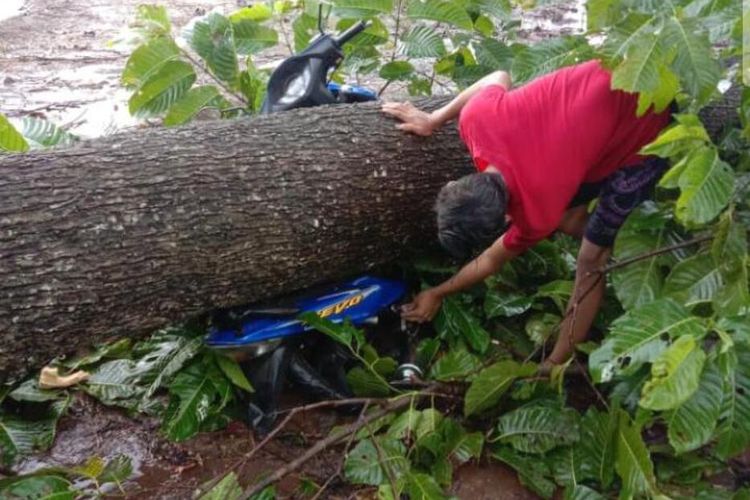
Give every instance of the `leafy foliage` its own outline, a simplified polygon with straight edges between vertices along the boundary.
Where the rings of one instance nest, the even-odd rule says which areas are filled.
[[[741,54],[741,11],[738,2],[693,0],[663,2],[628,0],[588,0],[588,33],[522,44],[514,37],[519,14],[531,2],[496,0],[333,0],[325,4],[323,24],[341,32],[360,19],[370,20],[370,27],[344,47],[344,62],[330,77],[342,83],[376,75],[389,82],[398,81],[412,95],[430,95],[436,85],[461,89],[492,70],[507,70],[518,85],[560,67],[596,57],[613,72],[613,88],[638,93],[637,114],[680,104],[672,125],[642,151],[671,162],[653,200],[634,212],[620,231],[614,249],[615,262],[629,262],[608,275],[607,303],[597,323],[605,338],[579,346],[601,400],[584,404],[569,395],[589,385],[556,370],[549,379],[535,366],[566,310],[572,294],[577,242],[561,237],[540,243],[475,290],[446,300],[435,322],[436,337],[421,339],[416,358],[429,380],[466,390],[461,401],[443,406],[422,401],[361,431],[346,453],[344,475],[350,482],[374,487],[382,498],[446,498],[455,466],[487,455],[514,468],[527,488],[548,499],[559,489],[570,499],[658,497],[661,491],[697,498],[732,497],[700,486],[711,472],[750,445],[750,305],[748,239],[750,200],[747,196],[750,92],[745,92],[739,113],[742,127],[711,138],[702,124],[700,110],[719,96],[718,83],[723,79],[736,84],[740,73],[732,60]],[[317,1],[295,2],[257,2],[225,15],[215,11],[195,20],[177,36],[163,7],[139,6],[132,26],[139,42],[122,72],[122,82],[131,92],[130,113],[175,126],[194,120],[208,107],[227,119],[259,111],[269,72],[253,62],[258,53],[282,43],[300,51],[317,32]],[[206,351],[197,336],[172,330],[133,345],[127,341],[101,347],[87,356],[57,364],[93,373],[83,389],[106,404],[161,416],[163,433],[176,441],[226,424],[240,395],[254,389],[236,362]],[[51,444],[57,419],[68,403],[67,393],[44,391],[30,383],[0,392],[0,447],[4,463]],[[359,329],[308,315],[301,320],[348,349],[356,363],[346,377],[356,395],[411,397],[409,390],[390,382],[398,362],[378,353]],[[110,466],[95,458],[72,473],[46,472],[0,484],[0,493],[72,496],[77,477],[116,482],[129,475],[125,462]],[[76,139],[56,126],[32,119],[13,124],[0,115],[0,151],[71,144]],[[234,498],[242,494],[236,476],[229,474],[204,498]],[[419,278],[429,285],[454,269],[440,263],[414,266]],[[712,239],[667,252],[655,251],[698,236]],[[19,408],[35,407],[36,419],[21,419]],[[291,21],[291,35],[276,31],[286,17]]]

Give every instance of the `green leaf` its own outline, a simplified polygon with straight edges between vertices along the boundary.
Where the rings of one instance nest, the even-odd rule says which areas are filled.
[[[104,359],[113,358],[125,357],[127,353],[131,351],[132,347],[132,340],[129,338],[124,338],[113,342],[104,343],[96,346],[94,351],[88,354],[63,361],[61,365],[72,371],[93,365]]]
[[[573,292],[574,282],[573,280],[556,280],[544,284],[538,288],[534,298],[548,298],[552,300],[558,308],[561,314],[565,312],[569,300]]]
[[[244,19],[232,22],[232,27],[237,54],[248,55],[254,54],[266,48],[273,47],[278,44],[278,33],[272,29],[261,25],[249,19]]]
[[[587,31],[598,31],[613,25],[617,22],[618,9],[615,8],[616,0],[590,0],[585,3],[586,11]]]
[[[199,431],[201,424],[213,414],[221,410],[231,396],[231,388],[214,363],[201,362],[193,364],[178,373],[169,388],[171,399],[163,418],[162,429],[170,440],[177,441],[182,441],[191,437]]]
[[[193,49],[206,63],[208,67],[216,77],[232,85],[236,84],[239,71],[235,43],[233,25],[226,17],[216,13],[211,13],[205,20],[196,22],[186,34],[186,38]],[[253,21],[243,21],[238,24],[251,23]]]
[[[527,321],[524,328],[526,333],[533,342],[537,345],[543,345],[554,333],[561,320],[559,316],[549,313],[535,313]]]
[[[512,12],[512,6],[508,0],[468,0],[467,5],[467,9],[473,12],[479,12],[502,21],[507,21]]]
[[[545,453],[558,446],[571,444],[577,442],[579,438],[577,415],[574,411],[562,411],[556,408],[548,407],[532,407],[519,408],[500,417],[497,427],[496,441],[508,443],[521,452],[538,454]]]
[[[546,478],[550,475],[549,467],[546,463],[535,456],[523,455],[512,449],[507,447],[502,447],[497,449],[492,453],[492,457],[507,464],[517,471],[521,483],[545,499],[551,498],[557,489],[555,483]]]
[[[475,47],[476,56],[479,64],[488,68],[495,70],[501,69],[508,70],[511,68],[514,55],[512,50],[501,41],[491,38],[484,38]]]
[[[607,413],[599,412],[592,408],[587,411],[581,422],[581,439],[578,445],[573,445],[581,449],[581,466],[586,478],[594,479],[605,487],[609,487],[613,479],[614,473],[615,452],[617,443],[617,433],[619,418],[617,411],[613,409]]]
[[[623,61],[612,71],[612,88],[633,93],[637,92],[656,93],[663,82],[659,75],[667,61],[667,57],[664,52],[665,47],[661,39],[657,34],[644,34],[632,40],[628,48]]]
[[[403,55],[410,58],[418,58],[441,57],[446,54],[446,49],[442,38],[438,32],[427,26],[419,24],[413,27],[401,38],[399,46],[399,52]]]
[[[171,24],[165,6],[142,4],[137,7],[135,24],[133,27],[148,38],[157,37],[161,37],[167,35],[171,32]]]
[[[482,327],[478,319],[471,315],[465,306],[460,303],[456,297],[448,297],[444,301],[440,311],[435,321],[435,327],[440,337],[445,338],[463,338],[476,351],[483,354],[488,348],[490,341],[490,336]]]
[[[533,303],[534,297],[523,292],[507,291],[502,291],[490,289],[485,293],[484,310],[487,318],[489,319],[500,316],[510,317],[519,315],[530,309]]]
[[[70,398],[54,402],[44,411],[39,413],[32,419],[26,419],[0,411],[0,464],[9,465],[24,455],[49,448],[54,441],[57,421],[67,410]]]
[[[243,491],[238,481],[237,474],[233,471],[224,476],[214,487],[199,498],[199,500],[239,500],[243,498]]]
[[[625,309],[630,309],[653,302],[656,298],[660,297],[663,284],[663,277],[660,271],[660,266],[664,260],[664,256],[657,255],[637,261],[613,272],[612,281],[618,298]],[[615,259],[619,261],[643,255],[665,246],[669,230],[665,224],[656,231],[637,230],[626,223],[616,238],[614,250]]]
[[[477,370],[481,365],[479,358],[472,354],[462,349],[457,349],[446,352],[433,366],[430,371],[430,378],[436,380],[442,381],[461,380]]]
[[[136,409],[142,401],[147,386],[144,380],[146,374],[143,366],[130,359],[119,359],[106,362],[96,369],[86,383],[84,390],[104,404],[120,406],[132,410]]]
[[[100,484],[113,483],[119,485],[129,479],[133,473],[133,468],[131,458],[125,455],[117,455],[109,460],[97,478]]]
[[[368,18],[376,16],[380,14],[390,14],[393,10],[393,0],[333,0],[333,10],[336,15],[340,17],[351,18]]]
[[[17,477],[11,477],[7,484],[0,484],[0,497],[10,499],[66,500],[72,500],[78,497],[79,493],[68,480],[57,475],[36,475],[35,474]]]
[[[689,307],[702,302],[711,302],[723,285],[721,274],[718,269],[714,266],[714,262],[710,254],[705,253],[690,257],[674,266],[665,281],[662,296],[671,298]]]
[[[355,484],[363,484],[375,486],[388,482],[388,476],[383,467],[388,467],[395,477],[399,477],[409,470],[409,462],[405,456],[406,448],[398,439],[376,438],[380,450],[383,464],[380,460],[377,448],[371,439],[362,440],[348,453],[345,461],[344,470],[346,479]]]
[[[212,85],[206,85],[192,88],[179,100],[172,105],[163,122],[165,126],[173,126],[183,124],[191,120],[203,109],[207,107],[211,107],[221,101],[221,95],[216,87]]]
[[[276,500],[277,496],[276,495],[276,490],[274,484],[265,488],[260,492],[253,495],[247,500]]]
[[[421,340],[417,346],[416,352],[415,365],[425,368],[431,365],[441,346],[440,340],[436,338],[427,338]]]
[[[148,378],[143,379],[151,382],[144,394],[144,401],[142,405],[148,405],[148,399],[161,387],[166,387],[174,375],[185,366],[187,362],[197,355],[203,346],[203,338],[188,339],[176,336],[165,336],[163,337],[155,337],[154,340],[158,341],[157,348],[139,360],[138,364],[143,367],[148,367]]]
[[[317,32],[317,18],[306,13],[303,13],[294,20],[292,24],[292,28],[294,35],[294,47],[297,52],[304,50],[309,44],[312,38],[313,34]]]
[[[379,18],[373,18],[368,20],[368,27],[347,43],[344,47],[357,47],[374,46],[386,43],[390,38],[390,33],[386,25]],[[351,27],[358,21],[355,19],[341,19],[336,26],[337,31],[342,32]]]
[[[620,415],[617,436],[618,436],[615,467],[622,480],[622,488],[621,497],[630,498],[646,493],[653,495],[657,493],[653,467],[649,453],[642,439],[639,427],[631,422],[626,412],[620,410]]]
[[[128,60],[121,76],[121,80],[124,86],[131,88],[139,88],[148,81],[168,62],[180,59],[180,50],[171,37],[158,37],[138,47],[131,55]]]
[[[635,12],[630,12],[623,17],[621,13],[619,16],[623,19],[614,26],[609,27],[606,38],[601,48],[602,55],[610,67],[616,66],[632,49],[633,45],[639,42],[643,43],[644,38],[648,40],[656,33],[658,33],[661,26],[661,17],[656,15],[652,12],[648,14],[644,14]]]
[[[175,60],[166,63],[146,82],[133,94],[129,101],[129,110],[132,115],[143,117],[160,115],[165,112],[184,95],[196,80],[196,75],[191,64]]]
[[[240,72],[239,82],[239,89],[242,94],[247,100],[249,109],[256,112],[260,110],[266,95],[267,87],[268,75],[264,72],[257,70],[248,61],[248,70]]]
[[[718,152],[713,147],[704,147],[694,150],[689,156],[684,170],[680,176],[678,182],[681,192],[676,205],[676,215],[678,220],[688,227],[700,226],[714,219],[729,203],[734,187],[734,178],[731,167],[718,157]]]
[[[238,22],[244,20],[248,20],[261,23],[272,18],[273,12],[269,6],[263,3],[255,3],[255,4],[241,8],[230,15],[229,18],[232,22]]]
[[[564,494],[564,500],[605,500],[607,497],[592,489],[583,485],[578,484],[566,488]]]
[[[365,397],[369,396],[376,397],[384,397],[389,395],[391,390],[388,384],[381,378],[371,371],[359,366],[351,369],[346,375],[347,384],[354,394],[361,397]]]
[[[13,126],[3,114],[0,114],[0,151],[13,152],[24,152],[28,150],[29,146],[27,142],[24,138]]]
[[[691,398],[675,409],[664,416],[667,424],[669,442],[678,454],[698,449],[710,441],[716,428],[722,405],[723,383],[721,374],[715,362],[708,361],[702,374],[698,388]]]
[[[65,393],[61,391],[49,390],[40,389],[36,379],[29,379],[7,394],[9,397],[17,401],[22,401],[35,402],[39,403],[44,402],[55,401],[65,397]]]
[[[424,19],[447,23],[468,30],[473,29],[473,22],[467,11],[456,2],[445,0],[414,0],[409,2],[407,10],[407,16],[412,19]]]
[[[611,331],[599,348],[592,353],[589,359],[589,367],[596,382],[610,381],[614,375],[625,371],[631,373],[644,363],[654,361],[668,346],[668,341],[672,338],[680,336],[692,336],[699,340],[706,332],[699,318],[693,316],[681,305],[669,299],[663,299],[652,302],[629,311],[611,324]]]
[[[254,392],[254,390],[238,362],[232,358],[219,354],[216,355],[217,364],[226,377],[236,386],[250,393]]]
[[[468,433],[461,425],[451,418],[446,418],[441,422],[440,431],[443,437],[443,455],[454,460],[460,464],[467,462],[473,458],[478,460],[481,456],[482,450],[484,443],[484,435],[480,432]]]
[[[710,142],[709,136],[697,115],[680,113],[674,116],[677,123],[664,130],[656,139],[641,150],[641,153],[647,155],[657,155],[663,157],[672,157],[684,154],[697,146],[703,145]]]
[[[514,56],[511,71],[514,84],[526,82],[565,66],[568,66],[589,58],[592,51],[585,37],[579,36],[568,36],[541,41],[531,46],[519,45],[514,45]]]
[[[474,29],[481,34],[486,37],[491,37],[495,32],[495,26],[492,20],[487,16],[481,14],[475,18],[474,23]]]
[[[537,370],[536,366],[530,363],[521,364],[509,360],[496,363],[482,370],[472,382],[466,393],[464,403],[464,415],[469,416],[494,407],[513,382],[518,378],[532,376]]]
[[[22,122],[21,130],[24,137],[39,147],[48,148],[56,146],[69,146],[75,143],[78,139],[76,136],[46,120],[32,117],[25,117]]]
[[[703,350],[698,346],[694,337],[688,336],[681,336],[676,339],[673,344],[659,355],[653,362],[651,370],[652,377],[643,388],[640,406],[652,410],[659,411],[675,409],[689,399],[694,394],[698,387],[706,356]]]
[[[696,20],[673,17],[664,25],[664,42],[666,46],[675,48],[675,57],[672,66],[679,77],[683,87],[692,97],[698,98],[704,97],[714,91],[719,80],[720,74],[719,66],[706,36]]]
[[[407,61],[392,61],[382,66],[379,72],[380,77],[386,80],[404,80],[409,78],[414,71],[414,66]]]
[[[729,353],[736,356],[725,370],[724,376],[724,392],[722,402],[722,408],[716,435],[718,439],[716,451],[720,458],[726,459],[738,454],[745,450],[750,443],[750,351],[746,346],[736,345],[734,353]]]
[[[307,312],[300,315],[299,319],[316,330],[326,335],[335,341],[351,348],[356,336],[354,329],[349,323],[335,323],[325,318],[320,317],[316,312]]]
[[[408,495],[410,500],[447,500],[449,497],[445,495],[435,479],[430,475],[422,473],[408,473],[405,490]]]

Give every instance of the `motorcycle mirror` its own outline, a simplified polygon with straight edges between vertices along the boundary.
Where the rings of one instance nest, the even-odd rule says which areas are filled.
[[[324,35],[325,33],[323,29],[323,19],[322,15],[323,11],[323,5],[322,1],[319,5],[318,12],[318,28],[320,35]]]

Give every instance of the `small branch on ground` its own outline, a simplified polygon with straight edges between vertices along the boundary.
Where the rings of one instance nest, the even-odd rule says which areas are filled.
[[[410,404],[412,399],[416,397],[421,397],[427,392],[431,393],[436,392],[430,388],[426,391],[422,392],[402,394],[390,399],[384,399],[370,398],[371,404],[379,404],[381,408],[362,419],[332,432],[329,436],[319,441],[296,459],[275,471],[275,472],[246,489],[243,493],[243,497],[249,497],[281,479],[290,473],[295,471],[309,460],[324,450],[338,443],[386,415],[404,408]]]
[[[331,475],[323,484],[311,499],[312,500],[317,500],[326,490],[334,479],[340,476],[343,470],[348,454],[350,448],[357,433],[352,433],[347,441],[343,451],[341,459],[334,474]],[[357,422],[360,422],[364,417],[369,406],[366,402],[358,416]]]

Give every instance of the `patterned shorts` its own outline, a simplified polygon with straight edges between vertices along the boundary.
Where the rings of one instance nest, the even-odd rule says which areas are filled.
[[[585,232],[585,238],[595,244],[604,247],[611,247],[620,228],[629,214],[642,202],[651,198],[656,184],[669,167],[668,161],[658,157],[648,157],[640,164],[619,169],[601,182],[583,184],[569,206],[573,207],[587,204],[595,198],[599,198],[596,208],[589,218]]]

